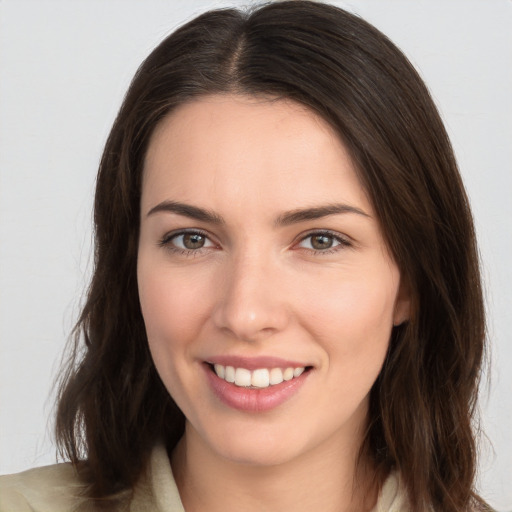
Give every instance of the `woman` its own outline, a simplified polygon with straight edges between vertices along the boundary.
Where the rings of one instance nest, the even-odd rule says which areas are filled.
[[[60,465],[2,479],[1,510],[108,508],[115,510],[280,510],[284,509],[452,511],[486,509],[474,489],[476,449],[472,423],[484,344],[484,318],[476,247],[470,211],[447,135],[424,84],[399,50],[372,26],[340,9],[314,2],[276,2],[247,13],[231,10],[207,12],[178,30],[153,51],[136,74],[109,137],[99,170],[95,202],[96,254],[94,277],[76,332],[86,348],[82,358],[80,344],[62,384],[57,417],[57,439],[72,465]]]

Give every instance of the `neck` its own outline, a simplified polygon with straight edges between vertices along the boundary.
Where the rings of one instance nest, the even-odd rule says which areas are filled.
[[[377,489],[364,483],[371,481],[371,472],[357,464],[358,451],[360,443],[348,443],[344,446],[338,444],[333,451],[333,443],[326,442],[291,461],[271,466],[261,466],[234,462],[212,452],[195,431],[188,424],[186,432],[172,454],[171,463],[182,501],[187,512],[241,510],[245,512],[280,511],[293,508],[294,512],[321,510],[325,512],[360,512],[370,510],[374,507],[377,497]]]

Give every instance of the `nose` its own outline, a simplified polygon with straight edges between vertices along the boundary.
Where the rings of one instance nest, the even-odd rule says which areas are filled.
[[[217,328],[221,329],[231,337],[245,341],[259,341],[267,338],[285,329],[289,321],[289,309],[285,299],[285,293],[282,280],[283,274],[268,258],[255,256],[240,256],[227,264],[219,291],[217,304],[213,313],[213,320]]]

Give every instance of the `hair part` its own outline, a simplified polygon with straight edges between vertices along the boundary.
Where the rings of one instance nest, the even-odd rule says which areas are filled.
[[[310,108],[330,123],[350,152],[379,219],[384,237],[410,291],[413,305],[410,321],[393,329],[385,365],[371,391],[369,424],[361,451],[361,461],[371,461],[377,488],[394,468],[399,471],[413,511],[463,511],[485,506],[474,490],[476,455],[474,420],[485,338],[484,312],[475,235],[469,205],[446,131],[425,85],[405,56],[382,33],[360,18],[331,5],[299,0],[270,3],[246,12],[233,9],[209,11],[176,30],[147,57],[133,79],[107,141],[99,169],[94,207],[95,267],[87,299],[74,333],[74,348],[59,390],[56,433],[61,452],[82,469],[90,498],[103,498],[133,487],[144,470],[154,439],[164,439],[170,451],[183,434],[184,418],[160,380],[151,359],[138,298],[136,271],[142,177],[145,153],[155,127],[176,107],[204,95],[225,93],[289,99]]]

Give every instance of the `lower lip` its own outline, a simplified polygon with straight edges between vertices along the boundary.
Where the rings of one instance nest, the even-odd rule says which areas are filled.
[[[233,383],[229,383],[217,376],[212,370],[209,365],[205,364],[204,366],[209,383],[215,395],[225,404],[235,409],[252,412],[264,412],[276,408],[297,393],[309,375],[310,371],[303,372],[300,376],[266,388],[256,389],[241,387],[237,386]]]

